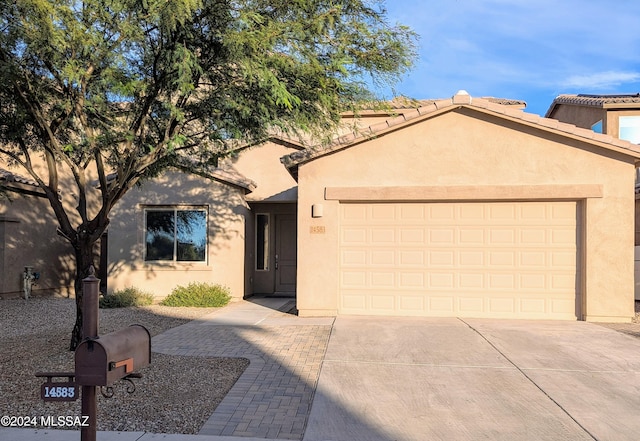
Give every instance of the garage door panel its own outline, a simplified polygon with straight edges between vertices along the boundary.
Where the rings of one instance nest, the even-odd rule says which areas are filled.
[[[423,267],[426,261],[425,250],[407,250],[405,251],[398,251],[399,257],[399,264],[404,267],[409,266],[416,266]]]
[[[417,295],[413,296],[409,295],[399,296],[398,304],[399,310],[408,314],[418,315],[424,313],[422,312],[426,310],[424,304],[425,298],[421,296]]]
[[[515,299],[510,297],[506,298],[494,297],[488,298],[488,313],[492,315],[501,316],[505,314],[512,316],[516,311],[515,305],[516,301]]]
[[[475,245],[480,246],[484,245],[485,241],[485,228],[468,228],[462,227],[458,230],[459,234],[459,244],[466,246],[471,246]]]
[[[367,214],[368,206],[355,204],[351,204],[342,206],[342,218],[343,224],[347,224],[350,220],[354,220],[357,222],[367,219]]]
[[[451,228],[434,228],[428,231],[428,240],[426,245],[431,246],[449,246],[455,244],[455,230]]]
[[[371,275],[371,286],[375,288],[396,288],[396,274],[392,272],[373,272]]]
[[[400,275],[398,288],[404,288],[417,289],[415,288],[426,289],[427,287],[427,283],[423,272],[401,272]]]
[[[362,228],[344,228],[341,233],[342,237],[341,238],[343,244],[360,245],[367,245],[367,231]]]
[[[365,271],[345,271],[347,270],[341,272],[341,286],[347,288],[352,287],[356,287],[361,289],[367,287],[367,275]]]
[[[431,296],[429,299],[429,310],[438,313],[454,313],[455,309],[454,305],[455,301],[452,297],[448,296],[439,297],[437,296]]]
[[[356,204],[342,204],[340,243],[340,312],[351,314],[400,315],[425,316],[455,315],[473,317],[510,317],[576,319],[577,233],[576,202],[520,202],[516,203]]]
[[[459,250],[457,253],[460,266],[467,267],[480,267],[485,265],[485,251],[481,250],[475,250],[465,251]]]
[[[546,301],[543,299],[534,299],[524,298],[520,300],[520,306],[523,313],[530,314],[544,314],[546,307]]]
[[[372,311],[380,311],[382,312],[396,309],[395,307],[396,297],[392,295],[387,292],[387,294],[382,294],[370,297],[371,307]]]
[[[396,238],[396,230],[389,228],[375,228],[370,231],[369,242],[374,245],[382,245],[389,244],[391,245],[395,244]]]
[[[481,273],[459,273],[458,277],[459,283],[458,287],[462,290],[470,290],[481,291],[486,289],[485,280],[485,274]]]
[[[568,252],[562,251],[554,251],[549,253],[551,260],[553,266],[557,268],[563,267],[569,270],[572,270],[576,268],[576,257],[575,253]]]
[[[396,252],[392,250],[373,250],[370,254],[370,262],[372,266],[377,266],[381,265],[386,266],[394,265],[396,262]]]
[[[529,250],[525,251],[521,251],[518,253],[519,257],[519,262],[520,266],[524,269],[528,269],[533,270],[538,269],[542,269],[546,268],[548,259],[547,258],[548,251],[544,250]]]
[[[487,253],[489,258],[489,262],[490,266],[513,267],[516,265],[516,251],[490,251]]]
[[[400,218],[404,221],[415,220],[420,221],[424,219],[425,215],[425,209],[426,209],[424,205],[414,204],[405,204],[399,207],[399,212]]]
[[[397,209],[394,205],[384,204],[378,204],[371,206],[370,211],[372,220],[394,220],[396,217],[396,209]]]
[[[434,268],[449,267],[455,265],[456,253],[452,250],[438,250],[434,251],[427,251],[428,255],[428,264],[430,268]]]
[[[423,246],[425,243],[425,239],[426,237],[424,228],[401,228],[399,238],[399,243],[404,246],[413,246],[411,247],[419,246]]]

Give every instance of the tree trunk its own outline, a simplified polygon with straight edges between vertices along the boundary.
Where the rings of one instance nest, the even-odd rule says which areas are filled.
[[[93,266],[93,250],[94,244],[88,240],[83,240],[81,238],[75,246],[76,268],[76,275],[74,285],[76,300],[76,320],[72,332],[69,351],[74,351],[85,336],[82,335],[83,313],[83,279],[87,277],[90,273],[90,267]]]

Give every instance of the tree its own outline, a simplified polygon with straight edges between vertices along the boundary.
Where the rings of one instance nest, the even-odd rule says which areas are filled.
[[[94,261],[94,246],[109,224],[109,211],[131,187],[173,165],[194,172],[216,164],[219,157],[228,153],[236,141],[260,141],[273,130],[324,134],[338,123],[340,112],[367,96],[366,82],[371,80],[388,83],[409,68],[414,58],[415,35],[408,27],[388,23],[382,1],[355,0],[0,0],[0,157],[35,180],[46,195],[59,224],[57,230],[73,247],[77,267],[75,281],[77,319],[72,333],[71,350],[81,341],[82,307],[81,281]],[[62,176],[73,177],[73,189],[78,207],[69,208],[58,196]],[[35,167],[38,160],[47,166]]]

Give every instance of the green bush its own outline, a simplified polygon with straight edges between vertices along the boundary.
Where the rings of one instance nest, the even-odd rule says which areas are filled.
[[[231,297],[229,288],[219,285],[214,285],[206,283],[191,283],[186,286],[178,286],[174,288],[170,295],[160,302],[161,305],[169,306],[208,307],[220,307],[224,306],[230,301]]]
[[[153,304],[153,295],[134,287],[130,287],[102,296],[99,301],[99,308],[116,308],[136,306],[145,306]]]

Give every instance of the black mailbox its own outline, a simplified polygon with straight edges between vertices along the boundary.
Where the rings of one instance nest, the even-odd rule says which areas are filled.
[[[75,384],[86,386],[107,386],[139,369],[149,365],[151,354],[151,340],[149,332],[143,325],[132,325],[127,328],[93,339],[87,339],[81,342],[75,352]]]

